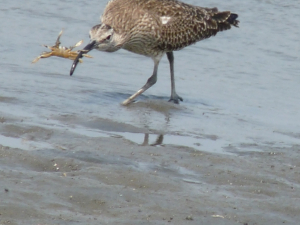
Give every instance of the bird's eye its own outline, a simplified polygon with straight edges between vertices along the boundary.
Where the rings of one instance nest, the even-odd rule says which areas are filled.
[[[105,39],[108,40],[111,38],[111,35],[110,35]]]

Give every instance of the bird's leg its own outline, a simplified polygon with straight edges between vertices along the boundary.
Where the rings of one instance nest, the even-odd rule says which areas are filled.
[[[159,62],[161,57],[157,58],[154,58],[154,69],[153,74],[148,80],[146,84],[134,94],[124,101],[123,101],[122,105],[127,105],[131,102],[138,96],[144,92],[149,88],[155,84],[157,80],[157,73]]]
[[[184,100],[176,93],[175,86],[174,69],[174,57],[173,52],[168,52],[166,53],[170,64],[171,80],[171,96],[169,102],[173,102],[177,104],[179,103],[179,100],[182,101]]]

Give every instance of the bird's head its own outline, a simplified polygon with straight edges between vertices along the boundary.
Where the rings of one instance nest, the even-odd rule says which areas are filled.
[[[114,30],[111,26],[104,24],[97,24],[99,25],[95,25],[91,30],[90,29],[89,36],[91,40],[90,43],[94,43],[91,47],[93,48],[91,49],[96,49],[100,51],[104,51],[111,52],[118,50],[119,48],[116,37]]]
[[[94,49],[96,49],[100,51],[113,52],[118,50],[122,47],[123,43],[123,40],[120,35],[117,34],[111,26],[104,24],[99,24],[97,25],[96,25],[91,29],[89,33],[90,39],[90,43],[83,48],[85,49],[80,50],[79,54],[78,55],[74,61],[72,66],[71,68],[70,75],[72,75],[79,61],[79,59],[83,57],[83,54],[85,54]]]

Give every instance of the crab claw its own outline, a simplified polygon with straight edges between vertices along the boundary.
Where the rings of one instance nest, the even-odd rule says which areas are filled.
[[[58,48],[61,43],[60,40],[60,38],[63,32],[63,29],[62,29],[59,34],[57,38],[56,42],[54,46]]]
[[[83,42],[83,40],[82,40],[78,42],[73,46],[69,47],[70,50],[72,50],[77,47],[81,45]]]

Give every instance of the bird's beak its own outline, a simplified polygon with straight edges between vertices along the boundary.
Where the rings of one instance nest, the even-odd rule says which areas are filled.
[[[92,50],[93,49],[96,42],[97,41],[91,41],[89,44],[84,47],[84,49],[80,50],[80,51],[73,63],[71,67],[70,74],[70,76],[72,76],[79,61],[79,59],[83,57],[83,54],[85,54]]]

